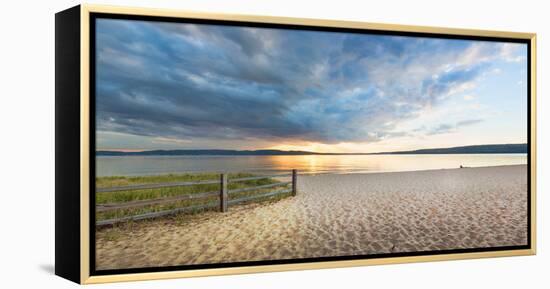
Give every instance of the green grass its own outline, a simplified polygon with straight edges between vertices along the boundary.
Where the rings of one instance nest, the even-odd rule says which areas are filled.
[[[96,193],[96,204],[109,204],[143,200],[157,199],[174,196],[195,194],[199,193],[220,191],[220,184],[205,184],[199,185],[174,187],[154,189],[136,190]],[[177,182],[191,182],[213,180],[220,180],[220,174],[205,173],[200,174],[172,174],[149,176],[142,176],[128,177],[122,176],[100,177],[96,178],[96,188],[102,188],[115,187],[144,184],[151,184]],[[169,210],[184,207],[206,204],[212,202],[219,202],[218,196],[205,199],[189,200],[184,200],[162,205],[154,205],[96,213],[96,220],[103,220],[123,217],[158,211]],[[269,179],[262,179],[238,182],[228,184],[228,189],[233,190],[241,188],[257,186],[276,183],[280,181],[267,178]],[[229,200],[250,196],[257,195],[285,188],[290,188],[290,185],[286,185],[263,189],[231,194]],[[272,197],[258,199],[250,202],[261,202],[267,200],[278,200],[292,195],[288,192],[287,194],[279,195]],[[227,175],[229,179],[249,177],[254,176],[253,174],[241,173]],[[197,210],[190,213],[197,213],[205,210]],[[217,210],[216,206],[213,210]]]

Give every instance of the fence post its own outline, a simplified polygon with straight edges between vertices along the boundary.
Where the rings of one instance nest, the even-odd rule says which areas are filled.
[[[227,189],[227,174],[223,173],[221,174],[220,183],[220,211],[223,212],[227,212],[228,208],[227,203],[228,196]]]
[[[292,195],[295,196],[296,196],[297,190],[297,171],[298,170],[294,169],[292,171]]]

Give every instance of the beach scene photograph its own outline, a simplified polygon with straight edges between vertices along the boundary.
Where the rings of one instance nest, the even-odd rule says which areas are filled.
[[[124,19],[97,18],[94,25],[95,101],[95,160],[93,201],[95,226],[92,230],[95,271],[148,268],[197,266],[326,260],[333,258],[381,257],[526,247],[529,243],[528,44],[495,39],[489,40],[352,31],[228,25],[224,23],[188,23]]]

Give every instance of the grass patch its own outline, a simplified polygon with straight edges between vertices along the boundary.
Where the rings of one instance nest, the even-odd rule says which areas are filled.
[[[151,189],[96,193],[96,205],[109,204],[117,204],[134,201],[161,199],[167,197],[196,194],[207,192],[219,192],[220,188],[220,184],[203,184],[197,185]],[[148,184],[166,183],[175,182],[191,182],[215,180],[219,180],[221,175],[210,173],[203,173],[199,174],[171,174],[148,176],[136,176],[128,177],[122,176],[96,177],[96,188],[104,188]],[[196,199],[175,201],[167,204],[153,205],[132,208],[128,208],[111,211],[96,213],[96,220],[103,220],[143,214],[145,213],[161,211],[200,205],[204,205],[210,203],[219,203],[219,198],[216,196],[205,199]],[[232,183],[228,183],[228,190],[233,190],[277,183],[281,181],[273,179],[267,178],[265,179],[251,180]],[[286,185],[231,194],[228,199],[233,199],[264,194],[276,190],[290,188],[290,185]],[[290,196],[291,193],[270,197],[257,199],[250,202],[261,202],[267,200],[278,200]],[[227,175],[229,179],[252,177],[256,175],[245,173],[236,173]],[[217,206],[210,209],[205,209],[195,210],[189,213],[199,213],[206,210],[218,210]]]

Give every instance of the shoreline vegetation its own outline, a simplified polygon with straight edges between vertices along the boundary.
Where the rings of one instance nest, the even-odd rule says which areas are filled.
[[[100,150],[96,151],[96,156],[168,156],[191,155],[231,156],[245,156],[256,155],[260,156],[287,155],[366,155],[419,154],[505,154],[528,153],[528,147],[526,143],[521,144],[502,144],[480,145],[462,146],[446,148],[435,148],[404,151],[366,153],[324,153],[305,151],[264,150],[233,150],[217,149],[163,150],[126,151]]]
[[[220,192],[220,184],[199,184],[197,185],[134,190],[126,190],[111,192],[96,192],[96,205],[104,206],[125,204],[133,202],[146,201],[188,195],[197,195],[207,192]],[[170,174],[139,176],[120,176],[96,177],[96,189],[106,188],[164,183],[193,182],[219,180],[221,174],[211,173],[188,173],[186,174]],[[115,210],[103,212],[96,211],[96,221],[125,217],[147,213],[163,211],[192,206],[199,206],[214,202],[219,202],[219,196],[215,195],[207,198],[185,199],[163,204],[156,204]],[[227,185],[229,190],[235,190],[279,183],[277,179],[269,178],[247,180],[240,182],[232,182]],[[229,200],[257,196],[275,189],[286,188],[290,185],[282,185],[263,189],[259,189],[229,194]],[[187,215],[219,209],[215,208],[196,209],[186,213],[179,213],[168,216],[160,217],[159,219],[173,218],[177,219]],[[291,193],[287,193],[253,200],[245,203],[275,201],[289,197]],[[245,173],[229,173],[228,178],[244,178],[260,176],[255,174]],[[117,227],[123,227],[136,221],[129,220],[122,223],[108,226],[101,226],[97,229],[110,226]]]

